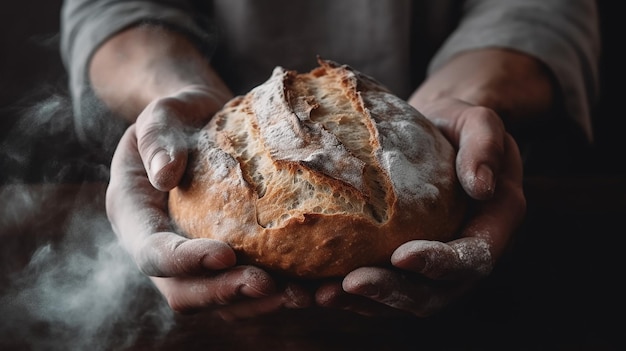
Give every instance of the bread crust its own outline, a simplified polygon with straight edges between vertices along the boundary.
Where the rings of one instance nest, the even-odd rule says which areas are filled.
[[[271,271],[294,277],[310,279],[342,276],[361,266],[387,266],[394,250],[405,242],[418,239],[446,241],[455,237],[465,214],[466,199],[458,183],[454,167],[455,151],[439,131],[417,111],[373,79],[345,65],[319,59],[319,67],[303,74],[277,67],[268,81],[249,92],[230,101],[195,138],[186,173],[180,185],[169,193],[169,213],[179,231],[192,238],[211,238],[225,241],[237,252],[239,263],[257,265]]]

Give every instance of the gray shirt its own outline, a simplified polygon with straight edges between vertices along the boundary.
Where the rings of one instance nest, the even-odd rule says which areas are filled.
[[[428,73],[435,70],[456,54],[462,51],[488,47],[510,48],[535,56],[549,67],[559,83],[567,114],[591,141],[592,135],[590,109],[598,93],[598,64],[600,49],[597,8],[594,0],[425,0],[421,1],[401,0],[223,0],[205,1],[163,0],[141,1],[101,0],[65,0],[62,11],[62,53],[69,75],[79,136],[84,140],[93,140],[93,130],[101,134],[103,122],[98,120],[87,72],[90,57],[98,46],[110,36],[127,27],[144,22],[161,23],[188,34],[199,44],[230,88],[237,94],[242,94],[267,79],[276,65],[304,72],[316,65],[316,56],[347,64],[376,78],[401,97],[407,98]]]

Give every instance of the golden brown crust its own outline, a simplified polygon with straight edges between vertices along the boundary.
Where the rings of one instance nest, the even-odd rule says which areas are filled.
[[[238,254],[241,263],[249,263],[291,276],[306,278],[341,276],[360,266],[388,265],[391,254],[402,243],[415,239],[448,240],[454,237],[464,214],[465,202],[454,172],[454,150],[436,128],[418,112],[372,79],[350,68],[329,61],[319,60],[321,66],[308,73],[300,74],[277,67],[269,80],[246,95],[231,100],[199,134],[196,146],[191,153],[187,172],[181,184],[170,192],[169,207],[171,217],[182,232],[191,237],[207,237],[222,240],[230,244]]]

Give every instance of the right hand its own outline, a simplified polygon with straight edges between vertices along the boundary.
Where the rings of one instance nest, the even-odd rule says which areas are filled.
[[[187,161],[187,133],[200,127],[216,112],[215,95],[204,87],[190,86],[170,96],[153,101],[141,112],[135,124],[131,125],[120,140],[112,160],[110,181],[106,195],[106,211],[114,231],[141,271],[149,276],[174,311],[186,312],[209,308],[225,319],[235,319],[251,317],[284,308],[303,308],[312,302],[309,292],[290,283],[280,289],[269,274],[258,267],[237,265],[235,253],[225,242],[208,239],[188,239],[175,233],[170,223],[167,206],[168,191],[176,186],[184,173]]]
[[[419,317],[428,317],[446,308],[474,288],[479,281],[486,278],[511,244],[515,234],[526,213],[526,201],[523,191],[523,165],[517,144],[511,135],[507,133],[500,117],[491,109],[451,98],[441,99],[418,107],[436,125],[457,150],[456,164],[457,174],[465,192],[472,199],[466,220],[459,232],[459,237],[449,242],[414,240],[400,245],[392,254],[390,262],[396,269],[388,269],[377,267],[361,267],[351,272],[340,281],[330,281],[322,285],[316,293],[316,301],[321,306],[352,311],[363,315],[396,314],[400,311],[407,312]],[[480,171],[489,168],[488,174]]]

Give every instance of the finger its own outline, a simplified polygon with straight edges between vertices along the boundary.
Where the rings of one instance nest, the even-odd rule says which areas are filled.
[[[469,237],[446,243],[434,241],[416,240],[408,242],[400,246],[392,255],[391,261],[393,265],[399,268],[417,273],[427,278],[435,280],[483,277],[491,272],[493,265],[490,247],[487,241],[482,238]]]
[[[382,268],[372,267],[364,267],[351,272],[344,278],[342,286],[345,291],[349,293],[366,297],[381,304],[403,311],[407,311],[419,317],[429,316],[440,310],[455,298],[461,295],[462,287],[438,286],[431,282],[410,280],[401,275]]]
[[[140,269],[146,274],[150,276],[166,277],[181,276],[200,273],[204,270],[219,270],[236,265],[236,255],[230,246],[223,242],[209,239],[188,239],[176,234],[168,232],[154,233],[146,238],[135,253],[135,259]]]
[[[166,215],[167,201],[166,194],[155,189],[148,180],[137,149],[137,142],[135,130],[135,125],[129,127],[120,140],[113,157],[111,164],[110,178],[106,193],[106,212],[115,232],[124,246],[132,252],[138,248],[146,237],[155,232],[166,232],[171,230],[168,216]]]
[[[504,143],[506,132],[502,120],[493,110],[484,107],[471,105],[459,100],[449,99],[444,99],[431,105],[425,112],[427,116],[442,132],[446,137],[458,150],[456,162],[457,172],[460,182],[466,192],[475,199],[487,199],[491,197],[495,190],[497,176],[501,167],[502,157],[504,153]]]
[[[275,292],[274,282],[268,273],[256,267],[248,266],[238,266],[214,275],[198,277],[167,278],[153,277],[153,282],[166,299],[170,307],[176,312],[191,312],[204,308],[230,304],[246,298],[260,298],[269,296]]]
[[[346,292],[343,287],[341,281],[336,282],[329,282],[322,285],[318,288],[315,294],[315,300],[317,305],[326,308],[339,309],[353,312],[365,316],[389,316],[402,314],[402,312],[368,298],[363,294],[354,294]]]
[[[179,117],[174,109],[173,98],[156,101],[149,105],[140,115],[137,119],[136,128],[138,148],[143,163],[150,181],[155,188],[164,191],[170,190],[178,184],[184,172],[187,162],[188,136],[183,132]]]
[[[494,111],[483,107],[470,107],[464,111],[461,119],[462,129],[459,139],[459,150],[457,156],[457,172],[461,183],[466,192],[475,199],[483,200],[491,198],[495,191],[497,173],[502,168],[501,161],[504,154],[504,137],[506,133],[502,121]]]
[[[288,308],[299,309],[307,307],[311,305],[312,299],[308,291],[301,287],[290,283],[284,290],[277,294],[253,300],[248,300],[222,307],[214,312],[221,318],[226,321],[240,320],[259,316],[277,311],[284,308]]]
[[[512,137],[508,133],[505,137],[505,147],[504,166],[498,180],[498,190],[491,200],[478,203],[473,216],[463,230],[462,236],[469,238],[482,238],[488,243],[494,260],[497,260],[508,245],[512,236],[521,224],[526,214],[526,201],[523,189],[523,174],[521,157],[517,145]]]

